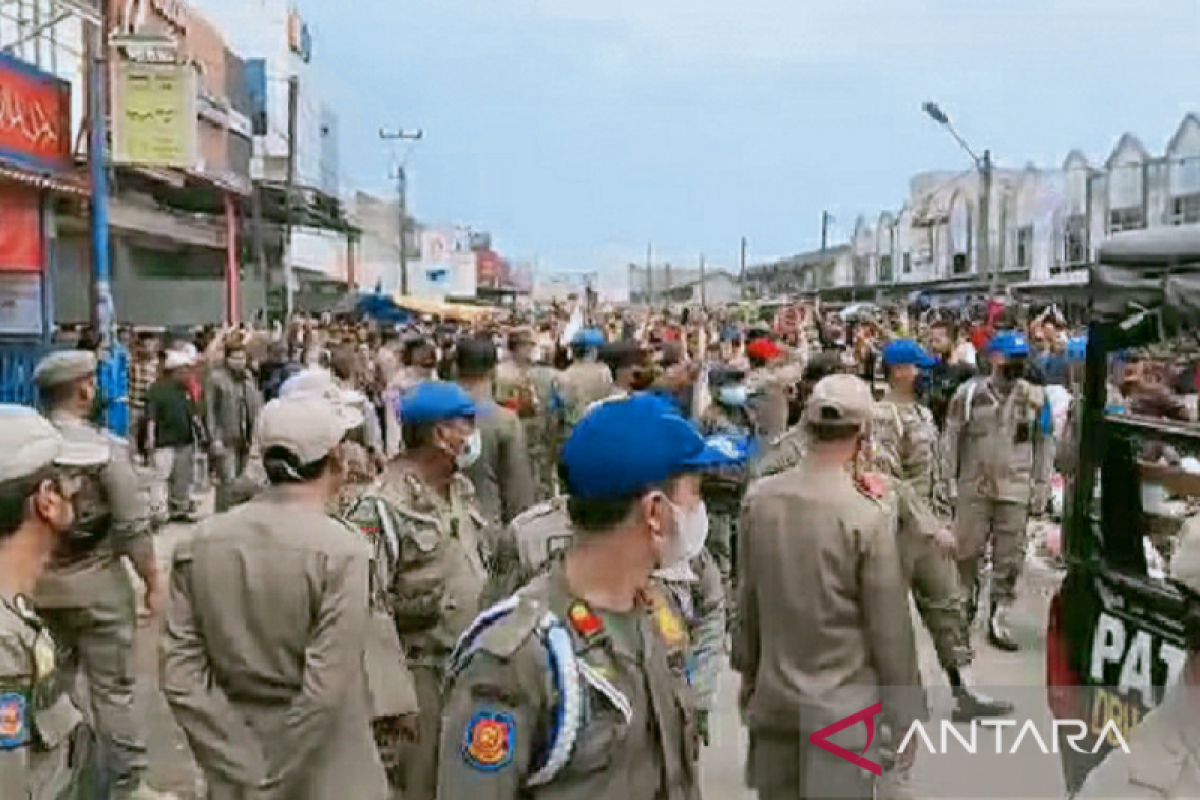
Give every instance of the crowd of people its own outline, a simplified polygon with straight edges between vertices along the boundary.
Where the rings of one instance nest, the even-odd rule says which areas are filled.
[[[214,798],[699,798],[698,751],[710,742],[717,681],[727,656],[743,681],[739,704],[750,736],[746,781],[763,798],[872,797],[875,776],[811,743],[810,734],[880,701],[893,731],[928,717],[908,607],[912,596],[956,699],[955,721],[1009,715],[1011,704],[978,692],[971,677],[973,620],[982,614],[990,645],[1011,652],[1023,645],[1008,621],[1026,554],[1027,521],[1051,509],[1056,440],[1068,440],[1071,398],[1082,378],[1083,341],[1058,311],[987,304],[964,310],[797,305],[758,319],[739,310],[632,311],[569,307],[468,323],[426,318],[404,326],[322,320],[263,330],[128,333],[117,345],[129,376],[128,397],[105,396],[104,365],[120,359],[82,347],[51,354],[36,371],[45,416],[11,408],[0,418],[0,635],[19,644],[0,665],[7,686],[39,686],[47,677],[38,637],[47,631],[64,654],[48,671],[82,675],[85,695],[33,688],[0,695],[0,768],[40,798],[50,782],[100,782],[129,797],[144,797],[145,742],[132,714],[131,650],[137,607],[123,563],[128,558],[145,588],[144,613],[163,616],[162,688]],[[1195,419],[1195,367],[1150,356],[1129,359],[1114,377],[1113,403]],[[169,589],[154,560],[153,531],[171,521],[199,523],[172,555]],[[858,728],[831,741],[870,758],[881,746]],[[194,499],[205,481],[215,485],[215,515],[201,514]],[[126,439],[102,431],[127,403]],[[65,758],[87,730],[93,759]],[[905,775],[917,754],[895,753],[895,773]]]

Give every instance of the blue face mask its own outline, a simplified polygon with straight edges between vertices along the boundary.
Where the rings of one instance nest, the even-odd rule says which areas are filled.
[[[744,385],[730,385],[720,387],[718,391],[718,399],[722,404],[730,406],[743,406],[747,403],[748,397],[748,388]]]

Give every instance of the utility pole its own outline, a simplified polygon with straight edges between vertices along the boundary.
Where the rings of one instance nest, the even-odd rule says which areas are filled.
[[[408,270],[408,234],[406,154],[399,162],[394,176],[397,184],[398,223],[399,245],[399,267],[400,293],[407,297],[409,291]],[[402,130],[392,131],[381,129],[378,136],[384,141],[407,141],[414,142],[423,139],[423,131],[419,129],[411,131]]]
[[[740,241],[739,264],[740,265],[739,272],[740,276],[739,280],[740,292],[743,301],[746,297],[746,280],[748,243],[747,238],[743,236]]]
[[[993,178],[993,165],[990,150],[985,150],[979,164],[981,186],[979,202],[979,244],[977,259],[980,272],[988,276],[990,297],[995,297],[998,292],[998,275],[992,264],[990,245],[990,212]]]
[[[990,210],[994,169],[990,150],[985,150],[980,158],[961,135],[953,125],[948,115],[934,102],[926,102],[922,104],[922,111],[939,125],[943,126],[972,160],[979,174],[979,221],[977,239],[976,266],[978,272],[988,277],[990,296],[996,296],[999,286],[998,274],[992,267],[990,244]]]
[[[671,266],[670,262],[665,263],[664,292],[665,297],[664,304],[665,306],[669,306],[671,301],[671,291],[673,286],[671,272]]]
[[[292,259],[293,209],[297,162],[296,146],[298,135],[298,119],[299,81],[297,76],[290,76],[288,80],[288,151],[287,156],[284,237],[283,247],[284,259],[284,312],[285,320],[290,320],[294,311],[294,276]]]
[[[706,280],[705,272],[706,268],[705,257],[702,253],[699,258],[699,274],[700,290],[701,304],[702,308],[707,309],[707,303]]]
[[[88,92],[89,110],[89,135],[88,158],[92,193],[90,208],[95,311],[95,320],[101,343],[107,348],[113,340],[115,317],[114,303],[112,293],[110,259],[109,200],[107,158],[108,147],[107,108],[109,6],[107,2],[103,7],[101,24],[91,26]]]
[[[828,242],[828,235],[831,218],[828,211],[822,211],[821,220],[821,243],[820,247],[822,254],[827,250]]]
[[[648,243],[646,253],[646,302],[648,306],[652,306],[654,298],[654,287],[652,273],[653,254],[652,247],[652,243]]]

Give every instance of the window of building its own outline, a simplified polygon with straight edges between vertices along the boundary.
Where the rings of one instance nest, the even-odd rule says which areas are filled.
[[[893,273],[893,260],[891,254],[879,256],[879,278],[880,282],[887,283],[892,282],[894,278]]]
[[[913,261],[911,252],[904,252],[902,259],[902,270],[903,274],[910,274],[912,271],[912,267]]]
[[[1178,225],[1200,223],[1200,193],[1172,197],[1172,205],[1171,224]]]
[[[1082,214],[1076,214],[1067,218],[1064,228],[1064,246],[1063,261],[1065,266],[1076,266],[1086,263],[1088,259],[1087,250],[1087,231],[1086,216]]]
[[[1016,269],[1028,269],[1032,266],[1033,234],[1033,227],[1029,225],[1018,229],[1016,233]]]
[[[953,275],[965,274],[968,270],[968,262],[966,254],[962,253],[954,253],[952,260]]]
[[[1118,233],[1123,231],[1138,230],[1145,228],[1145,216],[1144,209],[1139,205],[1129,207],[1115,208],[1110,212],[1109,229],[1111,233]]]
[[[865,255],[855,256],[853,261],[854,285],[863,286],[870,284],[870,257]]]

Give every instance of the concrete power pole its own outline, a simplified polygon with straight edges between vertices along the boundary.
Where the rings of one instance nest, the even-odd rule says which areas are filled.
[[[400,158],[395,175],[397,186],[399,257],[399,281],[401,294],[406,296],[409,290],[408,269],[408,234],[406,153],[405,157]],[[423,139],[423,129],[389,131],[383,128],[379,133],[380,139],[387,141],[415,142]]]
[[[740,241],[739,264],[739,280],[740,294],[743,300],[746,298],[747,259],[748,243],[747,238],[743,236]]]
[[[288,78],[288,146],[286,180],[285,216],[283,249],[284,255],[284,319],[291,319],[294,309],[294,278],[292,257],[293,213],[293,198],[295,190],[297,159],[296,147],[298,136],[299,82],[296,76]]]
[[[979,166],[981,184],[979,204],[980,219],[979,224],[979,243],[977,260],[980,273],[988,277],[989,285],[989,295],[994,297],[998,291],[998,276],[992,264],[990,245],[990,230],[991,202],[993,178],[993,165],[990,150],[984,150]]]

